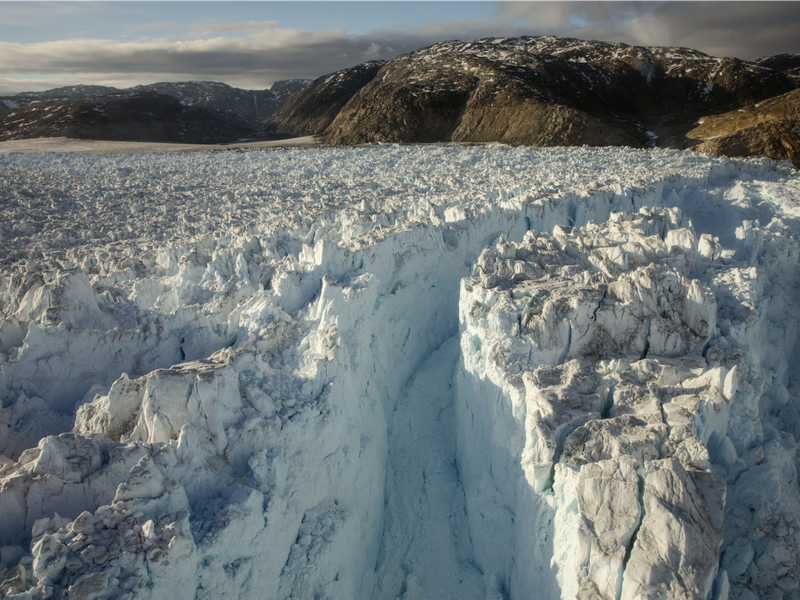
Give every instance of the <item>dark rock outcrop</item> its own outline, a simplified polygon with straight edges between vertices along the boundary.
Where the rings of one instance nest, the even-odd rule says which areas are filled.
[[[769,68],[787,75],[792,79],[797,87],[800,87],[800,54],[781,54],[773,56],[755,59],[751,61],[764,67]]]
[[[694,149],[702,152],[733,157],[765,156],[779,160],[790,160],[800,169],[800,90],[795,90],[786,94],[747,107],[722,114],[704,117],[698,126],[687,133],[687,139],[695,144]]]
[[[372,80],[386,61],[370,61],[353,67],[318,78],[283,106],[268,123],[275,128],[276,133],[299,136],[319,134],[330,125],[338,113],[359,90]]]
[[[175,97],[149,92],[141,92],[85,97],[74,100],[45,102],[0,113],[0,140],[42,137],[66,137],[82,139],[200,143],[216,143],[233,141],[250,133],[246,123],[224,120],[204,108],[183,106]]]

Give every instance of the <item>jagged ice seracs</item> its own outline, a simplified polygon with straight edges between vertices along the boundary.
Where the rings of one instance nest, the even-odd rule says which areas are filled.
[[[800,180],[790,166],[765,160],[740,161],[669,150],[510,147],[499,145],[376,146],[140,155],[13,154],[0,157],[0,311],[0,537],[3,598],[520,599],[534,598],[775,600],[800,594],[800,490],[797,479],[798,371]]]

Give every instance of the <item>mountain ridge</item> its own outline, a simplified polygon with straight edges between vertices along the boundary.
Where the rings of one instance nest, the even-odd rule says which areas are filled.
[[[246,122],[224,118],[202,107],[182,105],[177,99],[168,95],[141,91],[132,93],[85,96],[69,101],[46,101],[0,113],[0,140],[45,137],[62,137],[103,140],[202,143],[222,143],[248,135],[251,130]]]
[[[692,49],[639,47],[616,43],[541,36],[517,38],[486,38],[472,42],[446,41],[403,55],[387,63],[375,78],[353,97],[322,136],[326,143],[418,142],[427,141],[499,142],[536,145],[612,145],[689,147],[682,137],[703,115],[720,113],[791,91],[796,85],[786,74],[734,58],[714,58]]]
[[[275,127],[276,133],[301,136],[321,134],[333,121],[338,113],[357,92],[374,78],[378,71],[388,61],[368,61],[355,66],[322,76],[289,99],[267,122]]]
[[[224,118],[233,118],[256,125],[272,116],[283,104],[308,85],[312,81],[305,78],[276,81],[269,89],[259,90],[247,90],[234,87],[224,83],[209,81],[159,82],[122,89],[105,86],[78,85],[61,87],[39,92],[24,92],[11,96],[0,96],[0,100],[10,109],[23,108],[42,102],[50,102],[54,101],[67,102],[93,96],[135,94],[141,92],[153,92],[177,98],[184,106],[194,106],[206,108]]]
[[[33,125],[23,130],[9,122],[10,112],[47,102],[65,102],[69,99],[150,92],[171,96],[188,108],[205,109],[241,136],[270,138],[313,135],[327,144],[466,142],[542,146],[612,146],[688,148],[734,156],[757,155],[798,162],[796,147],[800,147],[797,124],[784,121],[797,111],[800,98],[790,93],[800,87],[800,55],[785,54],[748,60],[712,56],[684,47],[651,47],[550,36],[527,36],[511,38],[489,37],[468,42],[445,40],[386,61],[369,61],[312,80],[294,79],[274,83],[270,90],[242,90],[217,82],[156,83],[120,91],[101,86],[75,86],[0,98],[0,139],[53,134],[54,130]],[[696,129],[716,116],[738,111],[751,112],[767,99],[785,97],[779,110],[772,111],[764,124],[741,135],[731,128],[745,121],[728,117],[725,133],[730,142],[714,141]],[[220,127],[197,112],[196,118],[206,120],[214,139]],[[125,135],[140,139],[125,119]],[[81,136],[92,135],[92,127],[84,127]],[[170,127],[162,127],[162,132],[181,133]],[[118,140],[122,132],[104,134]],[[168,141],[185,141],[185,135]]]

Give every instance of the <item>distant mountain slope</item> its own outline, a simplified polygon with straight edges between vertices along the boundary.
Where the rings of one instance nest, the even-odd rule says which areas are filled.
[[[800,86],[800,55],[785,54],[746,61],[734,58],[716,58],[688,48],[640,47],[617,43],[540,36],[513,38],[486,38],[472,42],[444,41],[386,62],[370,61],[314,80],[294,79],[276,82],[270,90],[244,90],[214,82],[156,83],[125,90],[96,86],[73,86],[0,98],[0,140],[18,137],[61,135],[115,139],[175,141],[226,139],[318,135],[322,142],[336,144],[441,142],[498,142],[517,145],[570,146],[574,145],[690,148],[734,156],[763,155],[794,160],[800,141],[792,110],[796,110],[796,96],[789,94]],[[115,106],[124,106],[123,97],[131,98],[132,113],[98,121],[96,102],[107,95]],[[135,108],[147,99],[157,110]],[[174,113],[177,125],[167,123],[166,115]],[[763,104],[767,99],[786,97],[775,104]],[[708,134],[712,121],[721,133]],[[165,100],[166,96],[177,100],[182,109]]]
[[[752,106],[718,115],[705,117],[698,126],[687,133],[687,138],[696,142],[695,150],[714,154],[734,157],[758,155],[766,156],[780,160],[791,160],[800,169],[800,90],[795,90],[786,94],[769,99]]]
[[[541,36],[517,38],[489,38],[467,43],[456,41],[443,42],[393,59],[349,101],[322,136],[326,143],[351,144],[372,142],[491,141],[544,146],[561,145],[684,145],[683,136],[700,116],[723,112],[793,90],[795,86],[787,75],[735,58],[715,58],[686,48],[646,48],[620,44]]]
[[[142,92],[151,92],[175,97],[185,106],[202,107],[214,112],[222,118],[248,122],[255,126],[275,113],[281,106],[309,84],[312,80],[298,79],[275,82],[271,89],[259,90],[246,90],[232,87],[224,83],[203,81],[175,82],[162,82],[121,90],[112,87],[79,85],[59,88],[42,92],[30,92],[0,98],[8,109],[22,108],[43,102],[60,101],[64,102],[81,98],[112,94],[118,96],[127,94],[132,95]]]
[[[80,98],[120,92],[117,88],[105,86],[85,85],[75,85],[56,88],[39,92],[25,92],[9,97],[21,106],[26,106],[31,103],[39,101],[72,100]]]
[[[372,80],[386,61],[369,61],[348,69],[343,70],[318,78],[296,95],[279,110],[269,122],[275,127],[277,133],[302,136],[320,133],[328,127],[345,104],[364,86]]]
[[[270,91],[277,95],[282,101],[285,101],[296,94],[309,86],[314,81],[311,79],[306,79],[297,78],[277,81],[270,87]]]
[[[267,119],[277,112],[286,101],[309,84],[311,80],[292,80],[288,82],[276,82],[271,89],[259,90],[246,90],[235,88],[223,83],[204,81],[193,81],[176,83],[164,82],[134,87],[132,90],[149,91],[169,95],[179,99],[185,106],[199,106],[213,111],[224,117],[230,116],[256,124]]]
[[[752,61],[761,66],[781,72],[792,78],[796,86],[800,87],[800,54],[780,54],[774,56],[755,59]]]
[[[222,119],[205,108],[183,106],[175,97],[151,92],[126,92],[121,94],[107,94],[62,101],[43,102],[26,107],[0,113],[0,141],[10,139],[44,137],[67,137],[84,139],[205,143],[232,141],[248,133],[248,129],[245,123]]]

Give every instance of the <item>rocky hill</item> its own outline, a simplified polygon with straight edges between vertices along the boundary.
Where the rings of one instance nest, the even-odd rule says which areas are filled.
[[[62,101],[73,100],[90,96],[119,93],[123,91],[113,87],[89,85],[75,85],[56,88],[39,92],[25,92],[11,96],[3,97],[4,102],[12,108],[18,108],[45,101]]]
[[[705,117],[698,126],[687,133],[687,139],[697,142],[693,149],[713,154],[734,157],[758,155],[766,156],[780,160],[790,160],[800,169],[800,89],[756,104],[719,115]]]
[[[158,94],[176,98],[184,107],[203,108],[227,122],[227,127],[240,130],[244,123],[252,135],[264,134],[261,122],[269,118],[297,93],[307,87],[311,80],[293,79],[276,82],[269,90],[246,90],[232,87],[224,83],[201,81],[155,83],[122,90],[111,87],[81,85],[58,88],[41,92],[29,92],[0,98],[0,113],[5,110],[14,110],[37,107],[42,108],[48,103],[58,102],[65,106],[71,102],[86,98],[98,98],[108,95],[119,101],[122,97],[141,98],[143,93]],[[31,111],[29,118],[35,116],[37,111]],[[183,141],[181,138],[169,141]],[[143,125],[147,127],[147,118]],[[201,130],[205,125],[198,126]]]
[[[297,78],[277,81],[270,87],[270,91],[277,95],[282,101],[286,101],[309,86],[314,81],[310,79]]]
[[[65,137],[86,139],[197,143],[216,143],[236,140],[252,132],[246,123],[230,119],[223,119],[203,107],[185,106],[172,96],[150,92],[126,92],[121,94],[107,94],[74,99],[45,101],[0,113],[0,141],[23,138],[48,137]]]
[[[765,67],[784,73],[793,79],[796,85],[800,88],[800,54],[780,54],[774,56],[755,59],[753,62]]]
[[[175,83],[167,82],[138,86],[131,89],[138,91],[149,91],[176,97],[183,105],[203,107],[223,117],[231,117],[251,123],[255,125],[275,114],[289,99],[308,85],[311,80],[293,80],[276,82],[271,89],[259,90],[246,90],[235,88],[223,83],[204,81],[195,81]]]
[[[491,141],[542,146],[569,145],[610,145],[686,147],[685,135],[702,116],[725,112],[794,90],[795,85],[790,76],[755,63],[732,58],[715,58],[690,49],[639,47],[622,44],[541,36],[518,38],[489,38],[467,43],[447,41],[401,56],[384,65],[375,78],[355,94],[324,133],[323,141],[339,145],[375,142]]]
[[[321,133],[331,124],[338,113],[359,90],[372,80],[386,61],[370,61],[316,79],[282,106],[282,108],[267,122],[275,128],[276,133],[303,136]]]

